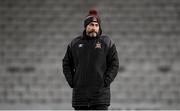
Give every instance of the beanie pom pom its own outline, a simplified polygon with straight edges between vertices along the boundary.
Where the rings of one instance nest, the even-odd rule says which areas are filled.
[[[96,11],[98,10],[93,9],[89,10],[89,15],[93,15],[97,16],[98,12]]]

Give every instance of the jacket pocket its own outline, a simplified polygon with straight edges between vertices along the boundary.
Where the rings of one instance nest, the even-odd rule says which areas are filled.
[[[105,83],[104,82],[104,76],[102,74],[98,73],[97,74],[98,79],[99,83],[99,87],[101,88],[104,87]]]
[[[74,75],[73,79],[73,83],[74,89],[77,85],[78,81],[78,75],[77,71]]]

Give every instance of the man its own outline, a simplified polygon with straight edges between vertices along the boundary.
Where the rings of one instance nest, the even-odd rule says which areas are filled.
[[[63,72],[71,88],[73,88],[72,105],[75,109],[76,110],[89,110],[91,109],[96,110],[100,109],[101,110],[108,110],[108,106],[110,105],[110,85],[116,76],[118,72],[119,63],[118,58],[118,56],[115,45],[110,39],[108,36],[102,36],[101,24],[100,19],[98,15],[96,10],[90,10],[88,16],[85,18],[84,23],[84,30],[82,35],[78,37],[71,41],[71,42],[68,46],[67,51],[63,59]]]

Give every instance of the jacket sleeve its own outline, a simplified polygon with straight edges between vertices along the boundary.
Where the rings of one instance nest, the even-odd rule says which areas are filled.
[[[71,50],[70,46],[69,44],[65,55],[63,59],[63,72],[67,81],[71,88],[73,88],[73,73],[74,75],[73,61]]]
[[[108,52],[107,56],[106,60],[107,58],[107,67],[104,78],[105,86],[106,87],[110,86],[111,83],[115,78],[118,72],[119,66],[119,62],[118,55],[115,44],[113,44],[110,48]]]

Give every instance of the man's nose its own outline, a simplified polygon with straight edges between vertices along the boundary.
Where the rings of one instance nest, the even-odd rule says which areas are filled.
[[[92,29],[95,30],[96,30],[96,26],[92,26]]]
[[[90,28],[93,30],[95,30],[95,27],[93,26]]]

